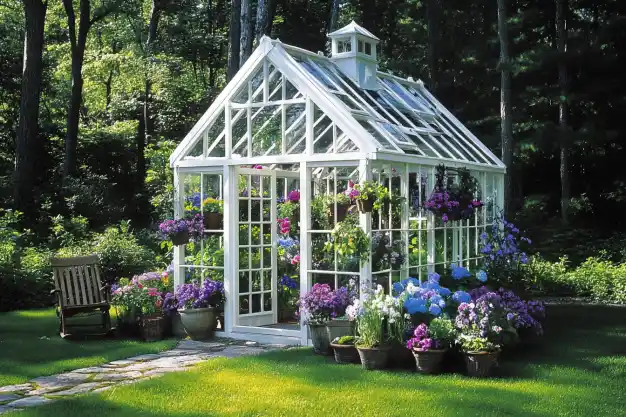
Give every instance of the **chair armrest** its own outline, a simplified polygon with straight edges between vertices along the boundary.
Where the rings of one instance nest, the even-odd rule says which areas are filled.
[[[100,289],[101,292],[104,296],[104,298],[107,302],[110,301],[111,285],[109,284],[104,284]]]
[[[56,293],[60,293],[60,290],[58,289],[54,289],[50,291],[49,295],[54,295]]]

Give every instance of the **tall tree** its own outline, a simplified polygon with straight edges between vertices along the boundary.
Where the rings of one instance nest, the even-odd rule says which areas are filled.
[[[258,0],[257,7],[257,11],[255,33],[256,31],[255,40],[256,44],[258,44],[263,36],[269,34],[268,29],[269,10],[268,5],[268,1],[264,0]]]
[[[71,55],[71,94],[67,118],[64,169],[64,180],[76,173],[76,154],[78,138],[80,115],[80,107],[82,102],[83,84],[82,68],[83,68],[87,39],[90,30],[93,25],[104,18],[120,6],[122,0],[104,3],[96,7],[92,17],[90,0],[79,0],[79,15],[77,19],[73,0],[61,0],[67,16]]]
[[[427,27],[428,43],[428,71],[429,87],[436,95],[438,85],[437,80],[439,68],[438,64],[439,60],[438,53],[439,53],[440,21],[440,8],[438,0],[427,0],[425,4],[426,6]]]
[[[507,167],[507,171],[504,182],[504,211],[507,215],[510,214],[512,198],[513,184],[512,176],[513,168],[513,145],[512,128],[511,79],[511,65],[509,51],[508,6],[509,0],[497,0],[498,14],[498,34],[500,46],[500,60],[499,64],[501,75],[500,102],[501,130],[501,138],[502,160]]]
[[[47,0],[24,0],[25,29],[23,63],[19,120],[17,132],[15,166],[14,177],[14,201],[16,209],[23,211],[27,221],[32,221],[36,210],[34,189],[36,173],[35,171],[37,155],[43,151],[43,145],[38,139],[38,121],[41,91],[41,79],[42,75],[45,19],[47,8]]]
[[[251,0],[241,0],[241,20],[240,27],[241,33],[240,38],[241,42],[240,49],[240,67],[243,66],[251,54],[252,50],[251,45],[252,47],[251,36],[252,4]]]
[[[151,137],[154,133],[154,124],[151,115],[150,103],[152,91],[152,81],[150,75],[149,63],[154,54],[155,44],[157,37],[159,20],[165,7],[170,3],[170,0],[151,0],[151,8],[144,54],[146,58],[146,67],[144,96],[143,119],[140,123],[136,146],[137,148],[137,172],[136,183],[138,188],[142,188],[144,183],[146,171],[145,154],[144,155],[145,148],[150,142]]]
[[[227,78],[228,80],[232,79],[239,69],[240,55],[241,18],[240,20],[241,12],[241,0],[231,0],[231,15],[229,31],[229,50],[228,65]]]
[[[561,218],[564,223],[568,223],[570,192],[570,186],[568,156],[569,149],[568,142],[569,131],[568,84],[568,75],[566,54],[567,50],[568,32],[567,24],[568,0],[556,0],[556,28],[557,50],[559,54],[558,72],[559,94],[559,131],[560,165],[561,203]]]
[[[343,0],[331,0],[330,7],[330,13],[328,21],[326,30],[327,34],[332,32],[338,29],[340,6]],[[330,56],[332,46],[329,38],[327,38],[326,43],[326,53]]]

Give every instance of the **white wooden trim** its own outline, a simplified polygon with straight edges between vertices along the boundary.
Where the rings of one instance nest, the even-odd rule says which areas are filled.
[[[311,269],[311,237],[309,232],[310,226],[311,204],[301,204],[300,207],[300,272],[300,295],[302,296],[310,290],[311,286],[309,270]],[[300,184],[301,202],[310,203],[312,194],[311,185],[311,173],[307,162],[300,163]],[[306,345],[308,338],[308,327],[304,324],[304,320],[301,316],[300,321],[301,332],[300,333],[301,343]]]
[[[372,289],[372,260],[371,249],[366,263],[360,260],[360,288],[364,287]],[[359,182],[362,183],[366,181],[372,181],[372,163],[370,159],[365,159],[359,162]],[[359,213],[360,226],[371,241],[372,233],[372,223],[371,219],[372,213]],[[365,293],[361,292],[360,291],[360,296],[363,301]]]
[[[180,173],[178,169],[174,169],[174,183],[175,187],[174,202],[174,217],[178,219],[182,218],[184,214],[184,180],[185,174]],[[184,245],[174,246],[173,254],[174,272],[174,288],[180,285],[184,284],[185,275],[182,273],[180,265],[184,264],[185,254],[185,249]]]

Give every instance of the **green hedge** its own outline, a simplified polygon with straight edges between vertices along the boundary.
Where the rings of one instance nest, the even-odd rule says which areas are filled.
[[[590,257],[575,269],[570,269],[566,258],[561,258],[559,262],[549,262],[535,255],[524,267],[522,277],[525,286],[528,291],[550,296],[573,296],[590,297],[597,301],[608,303],[626,304],[626,263],[614,263],[608,260],[597,257]]]

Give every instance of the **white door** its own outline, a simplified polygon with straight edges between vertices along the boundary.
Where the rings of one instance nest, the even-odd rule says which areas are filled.
[[[276,248],[274,242],[276,242],[276,173],[272,171],[240,168],[238,172],[238,235],[238,275],[236,279],[237,297],[237,325],[242,326],[265,326],[275,324],[277,320],[277,309]]]

